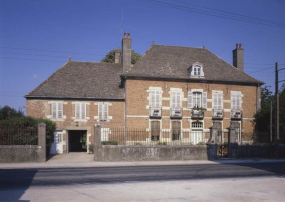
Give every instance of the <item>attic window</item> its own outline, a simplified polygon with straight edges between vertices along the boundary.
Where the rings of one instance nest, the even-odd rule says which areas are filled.
[[[196,63],[192,65],[189,69],[189,71],[190,77],[195,78],[203,78],[204,76],[203,68],[202,64],[201,64],[197,62]]]

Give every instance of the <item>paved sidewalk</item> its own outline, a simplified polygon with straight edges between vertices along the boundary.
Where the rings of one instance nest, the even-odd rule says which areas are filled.
[[[253,163],[272,163],[285,162],[285,159],[252,159],[230,160],[228,159],[212,161],[206,160],[200,160],[178,161],[147,161],[125,162],[93,162],[93,155],[89,155],[85,153],[83,154],[76,154],[69,155],[71,154],[63,155],[58,155],[51,158],[45,163],[0,163],[0,169],[9,169],[32,168],[68,168],[77,167],[75,168],[84,167],[110,167],[133,166],[137,166],[172,165],[186,165],[209,164],[232,164]]]

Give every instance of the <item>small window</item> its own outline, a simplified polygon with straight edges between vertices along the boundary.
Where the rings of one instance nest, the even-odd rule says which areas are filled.
[[[75,103],[75,119],[80,120],[85,120],[86,118],[86,103]]]
[[[201,74],[201,67],[199,66],[194,66],[194,75],[196,76],[200,76]]]
[[[178,121],[173,121],[172,124],[172,138],[173,142],[175,140],[180,140],[181,134],[181,123]]]
[[[108,105],[110,105],[106,102],[99,102],[98,105],[98,113],[99,121],[107,121],[108,119]]]
[[[204,76],[203,65],[197,62],[196,63],[191,65],[191,66],[188,70],[190,74],[190,77],[197,78],[204,78]]]
[[[63,118],[63,102],[52,102],[52,118],[55,119],[59,119]]]
[[[192,129],[202,129],[203,127],[203,123],[201,122],[192,122]]]
[[[151,121],[151,140],[154,141],[159,141],[160,137],[160,122],[158,121]]]

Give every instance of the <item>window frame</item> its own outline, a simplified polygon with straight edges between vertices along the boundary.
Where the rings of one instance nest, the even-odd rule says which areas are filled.
[[[98,120],[104,122],[104,121],[108,121],[109,119],[109,103],[107,102],[98,102]],[[101,111],[102,114],[102,117],[100,117],[100,106],[101,108],[102,113]],[[105,113],[106,111],[106,115]]]
[[[75,104],[75,119],[78,120],[87,120],[87,103],[85,102],[78,102],[76,103]],[[77,106],[79,106],[79,118],[77,115]],[[83,116],[82,117],[83,113],[82,115],[83,109],[82,111],[84,105],[84,116],[86,117],[82,118]]]
[[[63,102],[52,102],[51,105],[51,115],[52,119],[63,119]],[[61,112],[61,117],[59,114],[60,110]],[[60,107],[58,106],[61,106],[61,110],[59,109]],[[54,115],[55,113],[55,117]]]

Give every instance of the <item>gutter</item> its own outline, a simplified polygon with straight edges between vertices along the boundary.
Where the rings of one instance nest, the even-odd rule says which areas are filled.
[[[103,98],[87,97],[60,97],[44,96],[33,96],[25,95],[27,96],[23,96],[27,99],[40,99],[44,100],[47,99],[60,100],[64,99],[65,100],[106,100],[119,101],[123,101],[126,99],[124,98]]]

